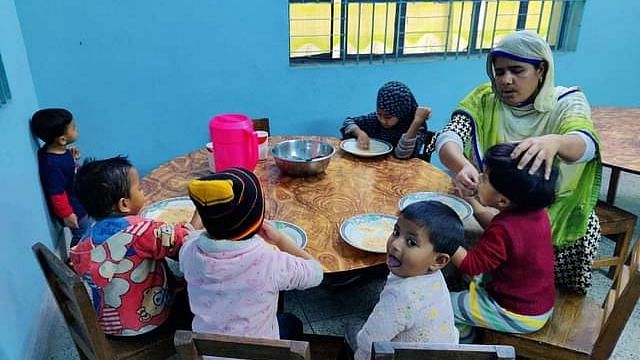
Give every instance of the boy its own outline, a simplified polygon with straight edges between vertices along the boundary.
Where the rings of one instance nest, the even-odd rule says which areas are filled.
[[[379,341],[447,343],[458,343],[458,331],[454,325],[453,312],[447,287],[441,269],[448,264],[450,257],[463,241],[463,225],[456,213],[449,207],[437,201],[421,201],[410,205],[403,209],[387,242],[387,263],[390,273],[379,300],[363,327],[358,333],[354,345],[353,334],[347,334],[350,345],[356,349],[355,360],[369,360],[372,342]]]
[[[76,244],[90,225],[90,220],[75,194],[74,187],[74,178],[77,167],[76,159],[80,156],[77,148],[66,147],[77,140],[78,136],[75,120],[69,110],[56,108],[38,110],[32,117],[30,124],[33,134],[43,141],[44,145],[38,151],[39,174],[47,202],[54,215],[62,224],[70,229],[72,234],[71,247]]]
[[[469,290],[451,294],[457,324],[461,333],[461,342],[471,342],[473,338],[472,326],[479,326],[509,333],[528,333],[540,329],[551,316],[555,300],[554,261],[550,220],[545,208],[553,202],[558,174],[556,166],[552,168],[549,180],[544,179],[544,167],[540,167],[534,174],[529,174],[530,163],[522,169],[518,169],[519,158],[512,158],[511,153],[518,143],[508,143],[492,146],[485,155],[485,168],[479,182],[477,199],[468,199],[474,210],[475,217],[485,230],[475,247],[471,251],[459,246],[451,261],[464,274],[474,276],[481,274],[490,276],[474,279],[469,286]],[[496,215],[486,207],[492,207],[501,211]]]
[[[76,271],[88,285],[100,324],[106,334],[120,336],[131,336],[146,333],[161,325],[169,317],[172,294],[164,258],[168,256],[175,258],[187,235],[200,223],[196,212],[189,224],[169,224],[141,218],[138,213],[144,205],[145,199],[140,187],[138,172],[125,157],[119,156],[104,160],[87,160],[79,169],[76,181],[77,195],[87,211],[96,221],[79,243],[71,251],[71,260]]]

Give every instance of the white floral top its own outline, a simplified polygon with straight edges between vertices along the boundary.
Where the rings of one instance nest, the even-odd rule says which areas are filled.
[[[458,343],[459,334],[454,324],[454,317],[449,294],[443,275],[438,271],[431,274],[405,278],[399,277],[391,273],[388,278],[379,300],[363,327],[358,333],[355,360],[369,360],[372,342],[376,341],[417,342],[434,343]]]

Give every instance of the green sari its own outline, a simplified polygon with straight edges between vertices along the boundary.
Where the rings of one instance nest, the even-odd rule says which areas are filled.
[[[563,135],[573,131],[579,131],[591,137],[599,149],[600,141],[591,121],[590,108],[585,96],[577,88],[551,87],[547,78],[536,100],[545,99],[544,103],[537,102],[519,107],[506,106],[495,94],[491,82],[481,85],[475,89],[462,100],[456,111],[466,114],[472,119],[472,128],[471,141],[465,145],[465,156],[473,161],[482,171],[483,155],[489,147],[499,143],[519,141],[532,137],[553,134]],[[554,246],[561,247],[570,245],[584,236],[587,230],[588,219],[594,208],[598,196],[601,183],[601,167],[600,154],[596,150],[596,157],[585,163],[567,163],[557,157],[555,162],[559,169],[558,185],[555,201],[548,209],[552,224]]]

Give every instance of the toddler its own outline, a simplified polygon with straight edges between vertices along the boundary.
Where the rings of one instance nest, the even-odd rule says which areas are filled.
[[[171,278],[163,259],[168,256],[176,258],[185,238],[201,222],[195,212],[190,224],[168,224],[142,218],[138,214],[146,200],[141,190],[138,172],[125,157],[120,156],[104,160],[87,160],[78,170],[76,185],[78,197],[89,213],[96,221],[76,246],[71,249],[71,260],[75,270],[83,279],[90,290],[90,295],[98,317],[99,323],[106,334],[120,336],[130,336],[146,333],[165,323],[170,313],[174,288],[170,282]]]
[[[206,230],[184,245],[180,252],[180,266],[186,280],[191,309],[194,314],[193,331],[199,331],[275,339],[289,337],[284,335],[295,331],[291,329],[292,324],[279,324],[276,314],[279,290],[305,289],[319,285],[323,277],[322,267],[309,253],[297,247],[293,240],[268,223],[264,221],[264,197],[258,178],[250,171],[240,168],[231,168],[191,182],[188,187],[189,194],[195,205]],[[296,318],[299,329],[301,333],[301,324]]]
[[[410,89],[403,83],[396,81],[392,81],[384,84],[378,91],[376,112],[360,116],[347,118],[340,129],[343,138],[356,138],[358,145],[361,149],[369,149],[370,137],[386,141],[394,147],[395,156],[401,159],[422,155],[426,139],[426,128],[425,123],[431,113],[431,109],[427,107],[419,107]]]
[[[441,269],[449,262],[450,257],[463,241],[463,226],[461,221],[453,210],[440,202],[432,201],[424,201],[410,204],[402,211],[387,242],[387,265],[390,272],[378,302],[364,325],[357,335],[355,345],[352,339],[352,334],[346,334],[351,346],[356,349],[355,360],[369,360],[372,342],[380,341],[447,343],[458,343],[458,331],[455,326],[452,308],[447,287]]]
[[[452,257],[452,262],[464,274],[474,276],[482,274],[471,282],[468,290],[451,294],[456,323],[461,332],[461,342],[470,342],[473,338],[472,325],[511,333],[528,333],[540,329],[552,315],[555,298],[554,273],[554,259],[550,220],[545,208],[553,202],[557,177],[557,168],[553,166],[549,180],[544,179],[544,167],[540,167],[534,174],[529,174],[530,164],[520,170],[517,166],[521,157],[512,158],[510,154],[518,143],[507,143],[493,146],[486,152],[484,173],[480,176],[477,199],[469,199],[477,220],[486,229],[474,248],[469,251],[460,246]],[[496,215],[486,207],[492,207],[501,211]]]
[[[62,224],[70,229],[72,234],[71,247],[76,244],[90,225],[90,219],[75,194],[74,185],[74,178],[77,167],[76,159],[80,156],[77,148],[67,146],[77,141],[78,135],[76,124],[71,113],[67,109],[49,108],[35,112],[30,123],[32,133],[45,143],[38,151],[38,161],[40,178],[47,202],[54,215]]]

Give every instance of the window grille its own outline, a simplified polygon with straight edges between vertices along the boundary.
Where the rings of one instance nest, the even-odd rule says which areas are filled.
[[[1,54],[0,55],[0,106],[2,106],[6,104],[11,98],[11,94],[9,89],[9,85],[8,81],[4,67]]]
[[[535,31],[545,38],[554,51],[575,51],[585,0],[458,0],[418,1],[398,0],[394,1],[362,0],[289,0],[289,43],[291,64],[350,62],[375,62],[396,61],[417,57],[441,59],[477,56],[487,52],[504,36],[512,31],[525,29]]]

